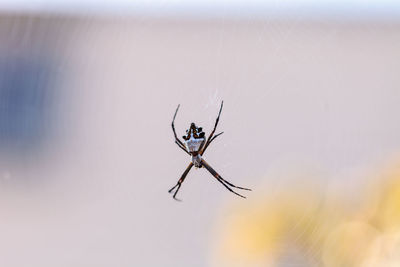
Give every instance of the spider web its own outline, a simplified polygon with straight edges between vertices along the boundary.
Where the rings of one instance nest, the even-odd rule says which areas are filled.
[[[371,196],[362,194],[355,198],[354,192],[363,191],[370,186],[375,167],[388,160],[397,153],[399,145],[390,132],[399,130],[398,125],[394,129],[389,122],[395,120],[393,116],[395,107],[392,98],[398,99],[399,95],[394,85],[386,82],[386,75],[395,50],[391,42],[398,21],[376,16],[360,16],[356,13],[336,12],[312,15],[300,12],[292,12],[288,17],[271,16],[262,18],[258,16],[234,19],[222,11],[220,17],[212,19],[212,55],[208,66],[213,72],[207,85],[198,87],[202,94],[195,94],[193,107],[204,101],[203,112],[209,120],[202,122],[210,127],[214,122],[219,104],[223,98],[225,104],[218,130],[226,132],[214,144],[206,156],[219,167],[222,175],[238,183],[253,183],[257,185],[254,195],[262,198],[266,195],[265,205],[279,206],[282,201],[302,202],[298,195],[313,189],[317,192],[309,194],[321,206],[312,212],[306,206],[294,207],[290,206],[288,212],[299,212],[292,219],[297,221],[275,237],[276,251],[267,257],[276,257],[270,266],[318,266],[335,262],[340,265],[349,260],[346,250],[331,257],[327,248],[330,241],[324,240],[325,227],[331,227],[331,235],[341,226],[340,220],[358,212]],[[332,208],[329,203],[335,198],[338,208],[333,208],[327,220],[338,223],[328,226],[310,221],[310,217]],[[244,245],[238,254],[243,256],[229,260],[230,254],[221,257],[228,261],[217,262],[214,266],[220,266],[224,263],[230,266],[235,262],[257,256],[243,252],[249,248]],[[227,210],[220,218],[219,231],[234,221],[222,217],[230,215]],[[219,259],[223,253],[211,237],[213,257]],[[378,57],[384,46],[386,51],[383,59]],[[385,145],[380,141],[383,135],[390,145]],[[369,258],[370,254],[360,254],[362,258]],[[372,105],[377,114],[370,113]],[[356,229],[371,226],[367,223]],[[391,67],[389,76],[395,77]],[[241,266],[252,266],[250,261]],[[182,93],[183,98],[187,97],[189,93]],[[221,242],[223,248],[230,245]],[[262,257],[264,264],[269,261]],[[310,237],[314,243],[310,244]]]

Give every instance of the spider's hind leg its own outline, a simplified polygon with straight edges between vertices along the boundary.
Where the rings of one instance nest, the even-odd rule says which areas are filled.
[[[185,179],[187,175],[193,166],[193,163],[191,162],[186,169],[179,180],[178,180],[177,184],[168,191],[170,193],[172,193],[175,188],[177,188],[175,192],[174,193],[173,198],[176,200],[180,201],[180,200],[176,198],[176,196],[181,186],[181,185]]]
[[[221,184],[231,192],[243,198],[247,198],[246,197],[236,192],[229,187],[229,186],[240,189],[247,190],[251,191],[251,189],[236,186],[222,178],[204,159],[202,159],[202,164]]]

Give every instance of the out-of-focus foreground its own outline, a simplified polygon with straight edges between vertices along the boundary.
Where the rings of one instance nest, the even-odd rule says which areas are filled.
[[[212,18],[208,19],[129,17],[74,16],[3,14],[0,19],[0,266],[294,266],[400,266],[400,180],[399,159],[400,143],[400,75],[400,26],[398,22],[367,21]],[[203,169],[193,170],[186,179],[179,193],[182,203],[174,201],[166,191],[178,181],[190,158],[175,145],[170,125],[176,106],[182,104],[175,123],[180,137],[192,121],[210,133],[222,98],[225,104],[218,130],[226,132],[208,148],[205,158],[223,177],[235,184],[253,189],[244,200],[228,192]]]

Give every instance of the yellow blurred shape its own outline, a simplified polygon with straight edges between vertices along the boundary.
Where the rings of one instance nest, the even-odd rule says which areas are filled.
[[[340,187],[325,192],[320,186],[316,186],[308,176],[293,176],[290,183],[271,193],[260,194],[252,201],[248,201],[232,208],[228,215],[222,218],[217,245],[218,266],[289,266],[296,264],[300,266],[353,267],[389,267],[400,266],[400,165],[393,165],[387,173],[369,185],[369,190],[359,188],[357,194],[346,195],[342,192]]]
[[[392,232],[397,232],[400,227],[400,169],[395,169],[389,173],[387,183],[384,184],[381,199],[376,218],[379,224],[379,226],[382,230]]]
[[[360,221],[352,221],[354,222],[349,222],[338,225],[328,236],[324,245],[322,259],[324,266],[331,267],[344,266],[348,267],[357,266],[364,266],[365,259],[369,257],[374,251],[374,242],[379,235],[379,233],[375,228],[364,222]]]
[[[240,212],[237,216],[229,219],[225,225],[225,229],[222,235],[222,241],[221,256],[232,264],[237,263],[233,266],[257,266],[262,263],[273,262],[276,253],[278,240],[283,233],[284,223],[276,207],[274,208],[267,205],[262,205],[249,210]]]
[[[297,254],[308,255],[307,251],[303,251],[309,244],[314,243],[316,239],[314,233],[319,233],[318,211],[321,203],[320,194],[317,189],[313,191],[307,190],[297,190],[294,188],[286,188],[286,191],[282,192],[274,198],[262,197],[254,201],[235,208],[230,215],[224,218],[220,237],[219,252],[218,254],[221,261],[217,266],[277,266],[282,259],[288,257],[287,252],[294,249],[303,252]]]
[[[384,267],[396,267],[400,266],[400,232],[396,234],[383,234],[373,242],[372,249],[370,254],[365,260],[363,266]]]

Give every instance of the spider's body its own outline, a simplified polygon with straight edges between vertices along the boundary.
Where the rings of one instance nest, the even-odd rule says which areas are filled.
[[[198,168],[204,167],[222,184],[230,191],[235,194],[241,197],[245,198],[245,197],[232,190],[229,186],[240,189],[247,190],[252,190],[250,189],[236,186],[225,180],[201,157],[211,142],[217,137],[224,132],[214,135],[219,119],[223,105],[222,101],[220,110],[213,130],[207,139],[205,139],[205,133],[203,132],[201,127],[196,127],[195,123],[191,123],[190,128],[186,131],[186,135],[182,137],[184,141],[179,140],[176,134],[174,124],[175,118],[179,108],[179,104],[176,110],[172,123],[172,127],[175,138],[175,143],[184,151],[191,156],[191,162],[175,186],[169,190],[170,194],[175,188],[177,188],[173,196],[176,200],[176,195],[179,190],[181,185],[192,167],[194,166]]]
[[[205,133],[203,132],[201,127],[198,127],[193,123],[192,122],[190,128],[186,131],[187,135],[182,137],[184,140],[185,147],[191,156],[192,158],[192,163],[193,163],[195,167],[201,168],[201,157],[200,152],[203,147],[205,143],[205,139],[204,137]]]

